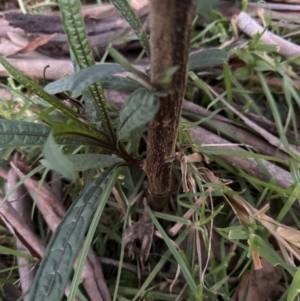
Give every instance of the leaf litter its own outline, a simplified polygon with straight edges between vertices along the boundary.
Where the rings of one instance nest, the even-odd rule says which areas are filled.
[[[295,147],[287,148],[277,136],[278,123],[272,123],[274,130],[271,134],[270,124],[265,128],[252,119],[245,107],[238,109],[223,96],[218,99],[223,104],[222,111],[228,108],[231,112],[226,111],[229,117],[231,113],[240,118],[237,124],[250,127],[252,133],[256,133],[269,145],[284,152],[288,157],[284,164],[281,160],[282,174],[280,169],[272,173],[275,179],[280,173],[287,182],[279,181],[275,183],[271,180],[263,184],[250,178],[248,172],[253,166],[244,168],[229,160],[221,163],[217,169],[214,160],[218,157],[217,146],[210,133],[206,135],[211,142],[202,144],[200,151],[198,141],[189,140],[189,133],[185,142],[185,151],[179,155],[179,161],[174,164],[180,171],[183,196],[176,199],[181,211],[175,211],[174,202],[164,218],[169,218],[172,222],[167,230],[168,234],[176,239],[185,231],[189,233],[182,244],[176,244],[183,251],[182,258],[189,253],[189,264],[196,269],[190,273],[200,275],[197,279],[201,279],[201,290],[208,294],[210,290],[220,296],[225,295],[224,288],[230,281],[236,283],[232,300],[278,300],[289,288],[283,283],[283,276],[287,277],[283,268],[293,275],[296,269],[295,259],[300,260],[299,223],[295,222],[296,216],[291,227],[277,221],[271,211],[273,201],[278,203],[280,196],[284,199],[293,196],[294,190],[290,188],[291,180],[297,179],[297,172],[288,172],[285,163],[293,159],[298,167],[299,150]],[[142,218],[123,233],[124,243],[128,244],[129,258],[135,253],[134,240],[140,240],[141,247],[138,251],[140,262],[144,265],[148,260],[153,269],[157,266],[150,249],[158,242],[153,236],[163,238],[154,228],[149,216],[143,211]],[[220,280],[220,284],[210,281],[216,267],[214,260],[220,264],[231,250],[237,250],[236,243],[240,249],[236,252],[241,255],[241,249],[246,249],[247,256],[252,262],[244,268],[238,265],[238,261],[227,260],[229,271],[235,271],[235,265],[239,273],[237,278],[226,274],[215,279]],[[46,208],[52,212],[52,208],[60,208],[46,183],[41,183],[30,178],[23,183],[37,202],[50,200],[41,212]],[[258,21],[266,25],[265,12],[260,11],[256,23],[245,13],[241,13],[233,21],[237,27],[255,39],[257,33],[264,28],[256,26]],[[275,50],[285,57],[292,57],[299,52],[297,45],[275,37],[267,30],[260,40],[267,44],[272,37],[271,44],[280,45]],[[175,263],[169,270],[173,272],[171,282],[166,281],[160,288],[168,288],[180,297],[186,290],[179,265]],[[210,217],[221,207],[225,209],[228,204],[233,211],[228,213],[226,226],[233,227],[224,245],[224,232],[219,231],[218,219],[213,219],[216,224],[212,226]],[[249,190],[253,195],[244,192],[251,186],[246,186],[244,191],[237,193],[236,187],[244,187],[237,184],[249,179],[252,186]],[[20,52],[31,51],[48,42],[46,37],[41,43],[36,41]],[[126,211],[122,195],[117,188],[113,195],[118,196],[118,203],[122,210],[122,217]],[[208,81],[205,86],[217,99],[221,93]],[[237,230],[238,224],[247,231],[238,233],[242,239],[238,240],[228,238]],[[272,72],[267,72],[266,78],[271,87],[278,86]],[[290,299],[295,298],[299,290],[294,281],[289,292]],[[255,26],[256,32],[247,32],[244,25],[246,21]],[[262,197],[263,205],[259,205],[253,198],[260,199],[261,196],[267,195],[269,190],[273,190],[266,200]],[[12,168],[21,178],[27,173],[20,172],[17,166],[12,163]],[[234,145],[232,141],[219,144],[219,149]],[[227,171],[220,176],[220,168],[229,163]],[[249,146],[245,140],[238,145],[245,150]],[[65,213],[65,209],[58,209],[60,219]],[[276,240],[270,244],[271,238],[266,234],[265,230]],[[19,229],[18,238],[26,234]],[[195,242],[191,239],[193,233],[197,233]],[[297,79],[293,80],[293,86],[297,88]],[[260,239],[262,236],[267,244],[263,245]],[[273,253],[269,251],[270,246],[277,251]],[[105,239],[111,242],[111,238],[106,234]],[[190,201],[186,203],[182,201],[183,197]],[[298,202],[294,201],[294,205],[298,209]],[[216,152],[210,154],[212,147]],[[259,175],[256,179],[264,181]],[[253,82],[260,82],[253,77]],[[254,192],[256,187],[260,194]],[[268,163],[273,162],[270,156]],[[29,251],[36,256],[34,250]],[[212,206],[211,198],[215,199]],[[249,2],[249,7],[255,5]],[[20,227],[17,222],[14,227]],[[30,246],[36,246],[31,241]],[[290,134],[297,134],[290,130]],[[297,201],[297,194],[293,198]],[[182,133],[186,134],[185,127]],[[225,267],[220,273],[226,271]],[[245,244],[241,246],[243,239]],[[204,266],[208,263],[208,269]],[[199,185],[200,180],[203,186]]]

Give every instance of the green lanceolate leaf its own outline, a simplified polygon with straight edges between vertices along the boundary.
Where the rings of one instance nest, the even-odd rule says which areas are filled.
[[[122,90],[133,91],[141,87],[142,87],[142,85],[136,81],[133,80],[129,78],[117,76],[107,76],[109,77],[105,77],[102,81],[103,88],[105,89]]]
[[[69,159],[67,155],[63,154],[61,150],[57,145],[53,137],[53,136],[52,132],[51,132],[43,148],[43,153],[44,159],[40,160],[40,161],[43,165],[51,170],[55,170],[56,171],[66,178],[73,181],[75,180],[75,176],[72,162]]]
[[[43,124],[21,121],[14,120],[0,119],[0,149],[15,147],[26,147],[39,146],[44,145],[46,141],[51,130],[51,127]],[[76,135],[60,134],[61,139],[57,139],[57,143],[61,145],[78,145],[99,146],[99,140],[95,139],[90,139],[85,136]],[[82,131],[82,127],[78,128]]]
[[[130,25],[135,32],[140,41],[140,42],[146,53],[149,58],[150,56],[150,45],[148,37],[146,33],[140,20],[130,5],[127,0],[110,0],[112,4],[116,7],[123,17]]]
[[[74,125],[64,124],[56,124],[53,128],[53,132],[54,138],[59,138],[57,139],[66,138],[82,138],[86,139],[95,143],[100,147],[113,151],[115,148],[113,144],[110,141],[106,134],[99,131],[92,131],[83,127],[78,126]]]
[[[76,154],[72,155],[67,155],[68,160],[72,163],[72,169],[78,171],[82,171],[90,169],[105,168],[117,163],[125,163],[123,162],[125,161],[120,158],[113,156],[102,154]]]
[[[109,197],[111,193],[112,188],[119,176],[119,168],[112,173],[110,181],[111,185],[106,185],[106,186],[101,196],[102,201],[98,203],[97,207],[88,229],[85,240],[82,247],[80,254],[78,257],[77,266],[74,275],[72,279],[72,284],[70,288],[68,299],[67,301],[74,301],[76,294],[81,301],[87,300],[85,297],[78,294],[79,290],[78,286],[81,282],[81,278],[83,268],[91,246],[94,236],[99,224],[99,221],[101,217],[106,204],[106,201]],[[101,290],[101,294],[104,300],[110,300],[109,295],[106,294],[105,290]],[[99,298],[93,298],[98,299]]]
[[[46,92],[39,86],[22,73],[10,64],[1,56],[0,57],[0,63],[16,80],[24,86],[31,92],[44,100],[57,109],[58,109],[68,117],[77,123],[81,123],[79,119],[80,117],[77,113],[63,104],[57,99],[54,96],[50,95]]]
[[[211,12],[214,8],[218,2],[218,0],[196,0],[196,10],[197,14],[199,14],[205,17],[209,17],[211,13]]]
[[[206,49],[208,50],[203,50],[195,52],[190,54],[189,59],[189,70],[211,67],[222,64],[228,60],[228,55],[226,51],[219,49]]]
[[[120,111],[119,116],[119,122],[117,128],[117,135],[119,140],[127,136],[130,132],[139,127],[145,124],[153,118],[159,109],[160,105],[159,98],[149,91],[143,88],[140,88],[132,93],[123,105]]]
[[[76,62],[80,69],[90,66],[94,65],[94,60],[92,52],[89,43],[86,32],[85,27],[81,13],[81,9],[80,2],[76,0],[58,0],[58,2],[62,16],[64,28],[70,46],[74,55]]]
[[[102,79],[102,85],[104,89],[125,90],[129,91],[133,91],[141,87],[142,87],[142,85],[135,81],[129,78],[127,78],[116,76],[109,76]],[[89,115],[89,122],[93,123],[97,122],[100,118],[97,118],[97,112],[95,109],[94,103],[92,99],[92,97],[88,89],[83,91],[82,92],[82,96],[87,110]],[[102,128],[102,130],[106,130],[103,127]]]
[[[90,47],[85,28],[85,25],[82,17],[80,4],[79,0],[58,0],[59,5],[63,20],[64,27],[68,40],[69,44],[71,48],[77,63],[81,70],[82,69],[91,66],[95,64],[92,52]],[[100,82],[96,82],[89,89],[92,96],[97,111],[101,121],[109,134],[112,141],[115,141],[115,135],[112,128],[106,107],[104,94],[102,86]]]
[[[142,125],[142,126],[135,128],[131,133],[130,141],[131,143],[131,153],[134,157],[138,157],[138,152],[140,144],[140,142],[142,135],[144,132],[146,128],[145,125]]]
[[[0,148],[20,147],[25,146],[36,146],[44,144],[51,130],[51,127],[41,124],[15,120],[0,119]]]
[[[52,238],[47,248],[30,291],[29,300],[34,301],[56,301],[61,300],[71,272],[75,260],[82,243],[86,230],[99,202],[106,202],[110,193],[105,193],[105,198],[102,197],[106,189],[112,189],[114,182],[110,180],[113,171],[118,165],[114,165],[107,169],[86,188],[82,194],[74,202],[64,217],[54,233]],[[113,177],[114,181],[117,178]]]
[[[51,95],[59,93],[66,91],[70,91],[70,80],[72,80],[72,76],[74,76],[74,73],[73,75],[65,76],[55,81],[48,84],[44,87],[44,90]]]
[[[77,97],[82,94],[82,92],[97,81],[102,79],[112,74],[120,72],[124,72],[125,70],[121,65],[113,63],[104,63],[84,68],[72,75],[66,76],[49,84],[44,88],[48,93],[52,94],[56,94],[65,91],[70,91],[73,97]]]

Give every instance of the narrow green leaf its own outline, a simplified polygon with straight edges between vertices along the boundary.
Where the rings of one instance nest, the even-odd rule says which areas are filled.
[[[112,156],[103,154],[75,154],[73,155],[67,155],[68,160],[71,162],[73,170],[80,171],[97,168],[105,168],[117,163],[121,163],[125,161],[117,157]]]
[[[149,58],[150,58],[150,45],[148,37],[145,31],[141,22],[136,14],[130,5],[127,0],[110,0],[112,4],[116,7],[123,17],[129,24],[135,32],[140,41],[140,42],[146,53]]]
[[[247,228],[242,226],[233,226],[235,227],[231,227],[231,229],[228,234],[228,238],[230,239],[239,240],[245,240],[249,238],[249,231],[247,231]],[[222,229],[223,231],[225,230],[223,229]]]
[[[43,148],[43,155],[45,159],[40,160],[40,161],[43,165],[51,170],[55,170],[66,178],[73,181],[75,180],[75,176],[72,162],[69,159],[67,155],[63,154],[59,147],[57,145],[53,137],[53,136],[52,132],[51,132]]]
[[[108,51],[109,53],[116,62],[120,64],[128,71],[134,74],[145,81],[146,83],[150,83],[150,80],[148,76],[143,72],[134,67],[124,56],[115,49],[112,47],[108,47]]]
[[[57,109],[58,109],[68,117],[77,123],[83,123],[79,121],[80,117],[75,111],[74,111],[66,106],[56,98],[53,96],[44,91],[40,86],[35,83],[22,73],[10,64],[0,55],[0,63],[16,80],[24,86],[31,92],[44,100]]]
[[[117,76],[107,76],[109,77],[105,77],[102,81],[103,88],[105,89],[122,90],[133,91],[141,87],[142,87],[142,85],[136,81],[134,81],[130,78]]]
[[[31,255],[30,254],[21,252],[17,250],[13,249],[0,245],[0,250],[1,254],[6,254],[14,256],[23,258],[31,260],[33,259]]]
[[[265,61],[263,60],[256,60],[254,65],[253,68],[254,70],[262,72],[267,71],[275,71],[275,68],[273,67]]]
[[[277,105],[269,86],[266,81],[265,78],[261,72],[257,72],[257,75],[261,83],[262,88],[265,94],[266,99],[268,100],[269,106],[271,111],[277,127],[278,133],[280,136],[281,141],[283,144],[286,150],[290,150],[290,146],[285,134],[283,130],[282,117],[281,119],[280,113],[278,109],[278,105]]]
[[[158,82],[163,84],[168,83],[170,83],[171,80],[173,75],[179,70],[179,66],[172,66],[162,73],[158,80]]]
[[[222,64],[228,60],[228,55],[226,51],[219,49],[205,49],[207,50],[203,50],[195,52],[190,54],[189,59],[189,70],[211,67]]]
[[[128,189],[128,191],[133,191],[135,187],[135,184],[134,184],[130,168],[127,166],[123,166],[119,168],[120,172],[120,173],[123,177],[122,184],[124,188]]]
[[[81,8],[79,0],[58,0],[58,2],[62,16],[64,28],[68,39],[69,44],[71,48],[77,63],[81,70],[82,69],[91,66],[95,64],[94,58],[91,50],[86,32],[84,23],[81,12]],[[112,141],[115,141],[115,135],[112,128],[108,114],[106,106],[106,102],[103,89],[101,83],[97,82],[90,86],[89,90],[91,94],[98,114]]]
[[[251,74],[251,69],[250,71],[249,67],[241,67],[237,69],[233,73],[235,77],[240,80],[248,80],[250,78]]]
[[[82,194],[74,202],[55,231],[49,244],[39,268],[30,292],[29,299],[32,301],[54,301],[61,300],[70,275],[71,271],[90,221],[97,207],[98,202],[106,202],[102,197],[106,186],[113,183],[109,183],[113,170],[118,166],[114,165],[107,169],[86,188]]]
[[[279,45],[271,44],[272,45],[261,43],[261,42],[257,44],[255,50],[257,51],[268,52],[272,53],[270,52],[275,52],[277,53],[280,47]]]
[[[99,147],[99,141],[90,139],[86,137],[83,137],[80,135],[73,134],[69,136],[68,134],[64,135],[65,134],[61,134],[61,137],[64,137],[62,138],[57,138],[56,141],[58,145],[76,145],[83,146],[81,145],[90,146]],[[68,137],[70,138],[65,138]]]
[[[32,170],[18,181],[13,187],[11,187],[10,191],[7,191],[5,197],[1,200],[0,204],[0,208],[16,190],[17,189],[23,184],[24,184],[26,180],[32,177],[36,174],[40,172],[44,169],[45,169],[42,165],[38,165],[37,167]]]
[[[206,85],[193,71],[189,71],[188,74],[191,78],[196,84],[199,88],[203,90],[210,99],[212,103],[215,99],[215,98],[211,93],[209,89],[208,89]]]
[[[229,103],[232,104],[233,101],[231,79],[232,75],[231,74],[229,65],[226,63],[223,64],[223,68],[224,80],[225,86],[227,97]]]
[[[147,289],[150,288],[153,280],[155,279],[156,275],[160,273],[163,267],[168,260],[172,253],[171,252],[169,248],[166,252],[161,255],[160,259],[157,263],[153,268],[147,278],[142,284],[140,288],[135,292],[135,296],[130,300],[134,301],[138,300],[142,298],[146,291],[151,291]],[[184,241],[187,237],[188,231],[182,231],[182,233],[180,233],[178,237],[175,241],[175,245],[180,245],[182,241]],[[120,292],[120,287],[119,290]]]
[[[142,87],[142,85],[129,77],[111,76],[106,76],[105,78],[101,79],[102,85],[104,89],[125,90],[129,91],[133,91],[141,87]],[[98,121],[99,119],[97,116],[97,112],[91,94],[88,89],[82,91],[82,95],[87,111],[89,115],[89,122],[94,123]],[[103,130],[105,130],[104,127]]]
[[[94,65],[94,60],[92,52],[89,43],[86,32],[85,27],[81,13],[81,6],[79,1],[75,0],[58,0],[58,4],[61,12],[65,32],[67,36],[70,47],[74,55],[76,62],[81,69],[90,66]]]
[[[145,125],[142,125],[142,126],[135,128],[131,133],[131,137],[130,141],[131,145],[131,152],[134,157],[138,157],[138,152],[140,144],[141,137],[145,130]]]
[[[94,235],[99,223],[100,218],[102,214],[103,210],[110,195],[113,187],[117,180],[119,174],[117,169],[111,176],[110,182],[105,186],[101,195],[101,202],[98,202],[97,209],[92,220],[82,248],[81,254],[80,254],[77,267],[74,276],[72,280],[72,284],[70,290],[70,294],[68,297],[68,301],[70,300],[73,301],[75,297],[81,278],[81,274],[88,254]]]
[[[44,144],[51,130],[51,127],[41,124],[22,121],[16,120],[9,120],[0,118],[0,148],[20,147],[29,146],[36,146]]]
[[[288,76],[285,75],[283,78],[283,84],[282,86],[284,94],[284,97],[286,101],[288,109],[288,115],[286,119],[285,125],[283,131],[286,134],[291,124],[295,135],[294,139],[295,139],[296,142],[299,138],[298,139],[299,134],[298,132],[297,117],[295,113],[294,106],[294,101],[293,101],[291,92],[289,88],[288,80]]]
[[[57,80],[46,85],[44,88],[45,91],[50,94],[55,94],[70,90],[69,85],[69,83],[72,78],[74,75],[65,76]]]
[[[145,124],[153,118],[159,109],[160,105],[159,98],[154,95],[154,94],[143,88],[140,88],[132,93],[123,105],[120,111],[119,122],[117,128],[117,135],[119,140],[127,136],[130,132],[139,127]]]
[[[296,296],[300,293],[300,268],[298,268],[294,276],[291,284],[288,290],[288,292],[287,301],[291,301],[295,300]]]
[[[295,270],[295,266],[292,266],[284,261],[267,241],[261,237],[257,235],[252,234],[250,237],[251,242],[253,247],[255,247],[258,251],[260,256],[265,259],[271,264],[274,266],[279,265],[280,265],[284,268],[293,276],[294,276]]]
[[[190,272],[188,267],[186,265],[179,252],[173,244],[172,242],[161,225],[153,214],[151,210],[147,205],[146,209],[149,215],[155,226],[159,232],[162,236],[170,251],[176,260],[176,261],[180,267],[182,273],[186,281],[186,282],[190,289],[193,296],[195,296],[197,286]]]
[[[96,142],[99,147],[103,147],[106,149],[110,150],[114,150],[115,149],[114,145],[110,142],[108,137],[103,133],[99,131],[95,132],[80,126],[73,125],[67,124],[56,124],[53,128],[53,132],[54,138],[78,138]]]
[[[287,215],[291,208],[294,204],[299,198],[300,194],[300,186],[299,182],[296,182],[293,190],[292,194],[289,194],[289,196],[287,200],[285,200],[285,204],[284,205],[280,210],[277,216],[276,220],[277,222],[281,222],[286,215]],[[297,169],[298,171],[298,168]]]
[[[262,30],[264,31],[258,32],[255,34],[254,35],[250,43],[250,49],[252,50],[256,50],[257,45],[260,43],[261,38],[266,30],[267,30],[267,27],[266,27]]]
[[[100,64],[84,68],[73,74],[63,77],[60,79],[48,84],[44,89],[47,92],[51,94],[56,94],[65,91],[70,91],[73,97],[77,97],[82,94],[83,91],[96,82],[112,74],[120,72],[124,72],[125,70],[120,64],[112,63],[103,63]]]
[[[196,10],[197,14],[199,14],[206,18],[210,16],[211,12],[214,8],[218,2],[218,0],[196,0]]]
[[[89,88],[89,91],[95,104],[98,114],[102,123],[106,130],[109,134],[112,141],[116,141],[115,133],[114,132],[107,112],[106,101],[104,94],[104,92],[101,85],[100,82],[98,82],[94,84]],[[101,90],[100,87],[100,85],[101,86]]]

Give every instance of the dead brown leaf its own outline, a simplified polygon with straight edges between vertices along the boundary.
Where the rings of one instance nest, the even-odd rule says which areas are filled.
[[[131,258],[133,255],[133,245],[136,240],[138,240],[142,243],[141,248],[140,259],[142,264],[146,262],[148,258],[150,250],[152,243],[154,231],[154,226],[150,217],[145,209],[143,214],[139,221],[130,227],[124,230],[124,234],[123,236],[124,242],[128,249],[128,254]]]
[[[282,237],[286,237],[289,242],[293,244],[299,248],[300,246],[300,233],[299,231],[292,228],[281,225],[282,226],[278,226],[277,231]]]
[[[264,213],[269,209],[268,204],[260,210],[258,210],[250,205],[248,202],[239,195],[233,195],[229,197],[224,194],[224,197],[233,210],[239,218],[242,225],[246,225],[252,222],[254,219],[258,221],[275,237],[277,241],[299,260],[300,260],[300,246],[299,239],[300,231],[291,228],[279,223]],[[210,171],[203,169],[203,172],[208,179],[213,183],[217,183],[222,184],[222,182]],[[224,189],[232,190],[225,185],[223,185]],[[259,267],[259,263],[255,262],[257,263],[256,267]]]
[[[50,229],[54,232],[64,216],[66,212],[66,210],[60,201],[56,198],[48,184],[44,182],[41,186],[39,182],[33,178],[29,178],[23,183],[32,198],[36,200],[36,205]],[[93,249],[89,249],[88,258],[85,263],[81,275],[82,283],[91,300],[96,301],[102,300],[107,301],[112,301],[106,284],[100,263],[95,258],[96,256]],[[16,173],[20,178],[24,178],[25,174],[23,170],[27,170],[31,169],[21,161],[11,162],[11,166]],[[77,267],[78,261],[76,260],[74,264],[75,269]],[[66,295],[68,295],[68,287],[66,290]]]
[[[12,31],[8,31],[7,34],[7,36],[12,43],[19,47],[25,47],[29,42],[29,41],[25,34],[23,33],[16,32]]]
[[[44,45],[48,43],[56,34],[55,32],[54,34],[48,35],[41,37],[39,37],[22,48],[10,55],[9,56],[9,57],[13,56],[17,54],[21,54],[28,53],[33,51],[39,47]]]
[[[260,259],[258,250],[256,248],[252,248],[252,256],[254,268],[256,270],[258,270],[263,268],[262,263]]]
[[[272,293],[273,290],[277,290],[277,284],[281,277],[281,275],[277,268],[274,267],[268,262],[264,259],[261,259],[262,268],[257,270],[251,270],[253,271],[248,270],[242,275],[240,282],[233,300],[242,301],[242,300],[247,301],[263,301],[267,300]]]
[[[183,191],[185,192],[189,192],[190,190],[189,186],[188,188],[187,178],[191,174],[187,173],[188,163],[202,162],[201,161],[202,159],[200,154],[195,152],[195,153],[188,155],[184,155],[183,153],[179,153],[176,157],[177,157],[176,159],[180,162],[182,174],[183,187]]]

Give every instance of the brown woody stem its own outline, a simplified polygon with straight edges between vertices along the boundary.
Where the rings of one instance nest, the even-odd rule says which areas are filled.
[[[151,205],[158,210],[164,206],[170,197],[172,190],[172,184],[171,159],[174,155],[183,97],[184,95],[186,82],[192,20],[193,14],[193,0],[150,0],[151,53],[151,80],[152,84],[158,91],[167,92],[167,96],[160,98],[161,104],[160,109],[153,120],[149,123],[148,128],[146,171],[148,176]],[[171,81],[167,84],[161,84],[159,79],[164,72],[172,66],[178,66],[179,68],[172,77]]]

